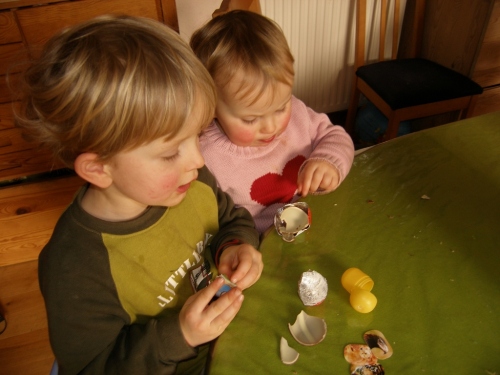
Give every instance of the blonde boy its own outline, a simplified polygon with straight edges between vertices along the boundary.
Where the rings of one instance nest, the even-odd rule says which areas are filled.
[[[316,113],[292,95],[294,75],[293,64],[294,60],[282,31],[272,20],[252,12],[236,10],[214,18],[192,36],[190,45],[211,74],[216,84],[218,96],[215,120],[204,133],[201,139],[201,148],[208,167],[217,178],[222,189],[231,195],[237,205],[247,208],[255,219],[257,229],[262,233],[272,224],[277,208],[308,194],[327,193],[337,188],[348,173],[353,162],[354,148],[352,140],[342,127],[332,125],[326,115]]]
[[[92,373],[143,374],[200,373],[205,361],[207,343],[219,335],[236,315],[243,301],[242,290],[252,285],[260,276],[262,265],[260,253],[254,248],[258,245],[258,235],[248,212],[235,208],[230,198],[218,189],[214,178],[207,170],[199,150],[198,135],[212,118],[215,104],[215,91],[210,76],[182,40],[165,26],[148,19],[109,16],[95,19],[71,28],[56,36],[47,44],[41,57],[25,74],[23,107],[16,120],[27,136],[52,149],[55,155],[87,182],[61,217],[48,244],[39,257],[39,279],[47,310],[51,344],[59,365],[60,374]],[[215,266],[239,285],[210,304],[223,280],[217,279],[205,289],[195,293],[190,284],[193,269],[216,273]]]

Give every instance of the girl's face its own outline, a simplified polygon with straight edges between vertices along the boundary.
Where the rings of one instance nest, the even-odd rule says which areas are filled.
[[[253,104],[255,93],[250,93],[249,98],[238,98],[237,92],[244,78],[241,74],[230,82],[223,91],[219,90],[216,112],[216,116],[219,124],[223,131],[232,143],[238,146],[260,147],[269,145],[278,136],[285,130],[289,122],[291,114],[291,109],[292,87],[286,84],[280,82],[274,89],[271,87],[266,88]]]

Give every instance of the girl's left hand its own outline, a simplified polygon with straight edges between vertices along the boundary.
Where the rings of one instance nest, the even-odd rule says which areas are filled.
[[[299,174],[297,183],[298,185],[298,193],[303,197],[307,196],[309,193],[313,193],[320,191],[327,193],[332,191],[339,185],[340,179],[338,170],[331,164],[322,160],[309,160],[305,165]]]

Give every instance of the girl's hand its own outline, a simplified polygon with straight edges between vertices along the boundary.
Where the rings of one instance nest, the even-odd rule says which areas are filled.
[[[339,171],[331,164],[325,161],[319,160],[309,160],[299,174],[297,184],[298,182],[298,194],[304,197],[310,193],[314,193],[318,191],[329,192],[333,191],[338,185],[340,181]]]

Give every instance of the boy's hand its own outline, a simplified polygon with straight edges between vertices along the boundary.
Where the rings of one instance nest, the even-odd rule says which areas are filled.
[[[303,197],[307,196],[309,193],[313,193],[319,190],[326,192],[329,192],[335,189],[339,183],[340,178],[337,169],[328,162],[320,160],[309,160],[299,174],[297,184],[298,182],[298,193]]]
[[[198,292],[189,298],[181,309],[179,317],[181,330],[187,343],[193,347],[206,343],[218,337],[225,329],[233,319],[241,307],[243,300],[243,296],[240,288],[234,288],[221,296],[216,300],[210,303],[218,290],[219,290],[225,282],[220,278],[216,278],[209,286]]]
[[[260,278],[263,269],[262,254],[252,246],[248,244],[240,244],[228,247],[223,251],[219,261],[218,271],[226,276],[241,289],[243,290],[251,286]]]

